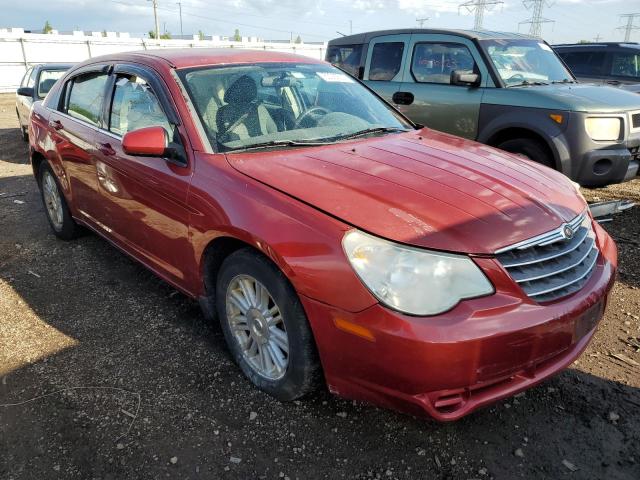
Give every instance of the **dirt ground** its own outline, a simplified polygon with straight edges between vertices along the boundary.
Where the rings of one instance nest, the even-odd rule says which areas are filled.
[[[324,391],[298,402],[283,405],[253,388],[229,359],[219,329],[205,321],[196,305],[101,239],[91,234],[66,244],[51,235],[17,126],[12,94],[0,96],[0,479],[266,478],[510,479],[515,478],[640,479],[640,352],[628,344],[640,338],[640,243],[640,206],[621,215],[606,226],[618,242],[621,261],[620,275],[607,314],[587,352],[568,370],[524,394],[482,410],[454,424],[441,424],[339,399]],[[584,192],[590,198],[632,198],[640,203],[640,180],[620,186]]]

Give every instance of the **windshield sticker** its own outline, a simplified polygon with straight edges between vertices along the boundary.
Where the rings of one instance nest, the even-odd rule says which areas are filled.
[[[332,72],[316,72],[319,77],[323,80],[327,82],[336,83],[352,83],[355,81],[345,74],[338,73]]]
[[[552,52],[552,49],[546,44],[542,43],[538,43],[538,44],[540,47],[542,49],[549,52]]]

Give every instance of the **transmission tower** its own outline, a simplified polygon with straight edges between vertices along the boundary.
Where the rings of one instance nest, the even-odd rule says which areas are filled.
[[[498,0],[471,0],[466,2],[459,5],[459,9],[464,8],[470,12],[475,11],[475,15],[474,30],[481,30],[483,25],[484,13],[499,4],[503,4],[505,2]]]
[[[524,6],[528,9],[533,9],[532,17],[520,23],[521,24],[530,24],[530,29],[529,31],[530,35],[537,37],[541,37],[543,24],[548,23],[552,23],[555,21],[542,17],[542,11],[545,6],[550,7],[554,4],[546,0],[523,0]]]
[[[634,25],[635,18],[640,18],[640,13],[632,13],[628,14],[624,14],[620,15],[621,20],[626,18],[627,22],[626,26],[620,27],[617,29],[621,30],[625,30],[625,37],[624,41],[628,43],[631,39],[631,35],[634,30],[639,30],[640,27]]]

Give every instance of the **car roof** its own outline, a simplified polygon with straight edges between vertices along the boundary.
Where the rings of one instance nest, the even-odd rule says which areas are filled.
[[[410,28],[408,29],[402,29],[384,30],[368,32],[341,37],[334,39],[329,42],[330,45],[342,45],[368,43],[373,38],[385,35],[410,34],[447,34],[460,36],[471,40],[502,39],[531,39],[536,38],[529,35],[517,33],[482,30],[467,30],[445,29],[428,29]]]
[[[553,48],[561,48],[559,49],[568,48],[574,48],[578,49],[585,48],[625,48],[636,49],[640,50],[640,44],[635,42],[601,42],[595,43],[563,44],[553,45]]]
[[[323,61],[300,55],[264,50],[254,50],[235,48],[178,48],[174,49],[158,49],[116,53],[93,58],[85,63],[112,62],[142,62],[146,61],[151,62],[163,61],[176,69],[210,65],[258,63],[324,63]]]
[[[56,70],[69,69],[76,64],[73,63],[44,63],[40,64],[37,64],[33,67],[42,70],[49,70],[47,69]]]

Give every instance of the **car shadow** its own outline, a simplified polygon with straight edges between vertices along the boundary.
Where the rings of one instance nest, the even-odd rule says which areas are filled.
[[[581,363],[526,393],[477,412],[455,423],[441,424],[334,397],[324,390],[298,402],[281,403],[255,389],[229,359],[220,330],[203,318],[196,303],[181,294],[97,236],[88,234],[72,242],[60,242],[50,233],[35,184],[30,176],[0,178],[0,192],[27,189],[20,203],[0,199],[0,304],[0,405],[0,478],[121,478],[170,476],[176,478],[280,478],[369,478],[378,475],[387,478],[559,478],[569,474],[574,478],[640,478],[640,389],[604,376],[610,357],[603,356],[603,375],[582,370]],[[622,365],[632,379],[640,370],[632,365]]]

